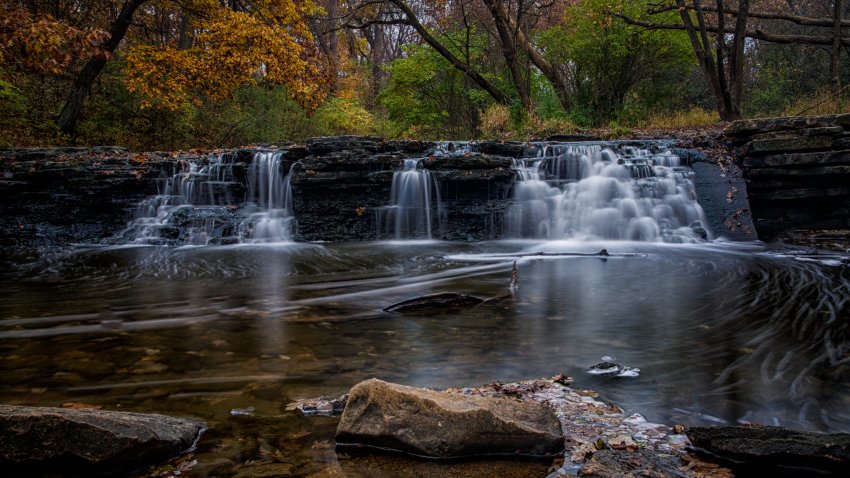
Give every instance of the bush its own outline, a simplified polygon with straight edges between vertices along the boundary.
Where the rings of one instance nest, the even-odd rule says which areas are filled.
[[[513,132],[512,130],[511,111],[507,106],[496,103],[488,107],[483,113],[481,117],[481,129],[483,137],[492,138],[498,138],[505,139],[512,136]]]

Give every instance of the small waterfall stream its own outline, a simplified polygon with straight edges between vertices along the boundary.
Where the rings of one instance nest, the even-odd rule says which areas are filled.
[[[512,186],[512,201],[504,217],[501,237],[552,240],[622,240],[656,242],[698,242],[712,239],[703,211],[696,199],[692,171],[670,152],[656,152],[615,143],[529,143],[512,163],[516,178]],[[160,180],[158,194],[147,199],[138,206],[134,220],[113,242],[142,244],[191,245],[278,242],[290,241],[294,233],[293,200],[290,185],[292,163],[286,159],[286,151],[261,151],[248,157],[233,152],[213,155],[203,160],[177,162],[174,174]],[[402,168],[393,173],[388,203],[377,209],[375,226],[378,237],[399,240],[441,238],[441,226],[448,224],[434,173],[424,167],[424,158],[403,159]],[[475,155],[473,142],[439,143],[432,153],[434,157]]]
[[[678,242],[696,242],[711,238],[702,208],[696,201],[692,169],[680,166],[679,158],[668,152],[658,154],[632,147],[622,147],[619,153],[600,144],[558,144],[554,145],[538,145],[538,156],[514,160],[514,167],[518,180],[514,186],[514,202],[506,217],[507,237],[545,239],[624,240]]]
[[[113,241],[156,245],[193,245],[226,244],[245,242],[281,242],[290,240],[292,231],[291,196],[288,174],[282,175],[284,152],[255,152],[249,165],[242,164],[235,153],[225,153],[208,156],[205,161],[179,161],[174,174],[158,181],[158,194],[142,201],[136,209],[133,220]]]
[[[440,198],[439,191],[428,170],[422,168],[421,159],[404,159],[403,170],[394,172],[391,188],[390,204],[387,209],[386,214],[387,230],[392,232],[393,236],[396,240],[407,239],[431,239],[436,220],[440,215]]]
[[[281,175],[283,154],[279,152],[264,152],[255,154],[249,170],[248,181],[249,187],[247,201],[254,200],[253,211],[240,226],[240,237],[243,241],[260,242],[274,242],[289,241],[292,234],[293,216],[291,212],[292,197],[290,185],[291,169],[281,181]]]

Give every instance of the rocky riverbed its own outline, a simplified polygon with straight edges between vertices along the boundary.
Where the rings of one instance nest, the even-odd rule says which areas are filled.
[[[530,429],[542,426],[537,439],[540,447],[553,440],[543,431],[544,426],[527,421],[528,411],[522,408],[530,404],[544,404],[549,413],[557,417],[562,436],[556,457],[536,456],[549,464],[548,478],[582,475],[588,477],[846,476],[850,472],[850,434],[803,433],[776,427],[683,427],[649,422],[640,413],[624,414],[621,407],[597,400],[598,394],[592,390],[571,389],[572,378],[559,375],[552,378],[509,383],[495,382],[477,387],[452,388],[440,391],[408,388],[373,380],[359,384],[351,390],[357,397],[354,405],[348,405],[349,395],[327,401],[322,399],[302,400],[289,405],[307,415],[343,416],[336,437],[344,442],[343,451],[357,450],[356,444],[366,445],[366,452],[407,451],[436,458],[446,453],[451,456],[471,446],[497,456],[501,449],[522,455],[522,443]],[[504,447],[503,425],[481,421],[481,408],[498,405],[528,430],[515,434],[515,444]],[[468,433],[454,434],[455,426]],[[453,414],[452,424],[446,414]]]

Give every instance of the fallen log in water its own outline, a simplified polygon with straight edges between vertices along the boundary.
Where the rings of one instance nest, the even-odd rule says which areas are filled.
[[[393,304],[383,309],[387,312],[410,313],[426,313],[443,312],[471,307],[484,302],[484,300],[478,297],[456,293],[439,293],[418,297]]]

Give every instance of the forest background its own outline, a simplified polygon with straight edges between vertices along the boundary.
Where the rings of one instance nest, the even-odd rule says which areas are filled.
[[[600,127],[621,135],[638,128],[675,128],[708,125],[739,118],[848,111],[850,97],[850,0],[255,0],[0,0],[0,146],[116,144],[139,150],[227,147],[301,140],[315,136],[349,134],[421,139],[536,138]]]

